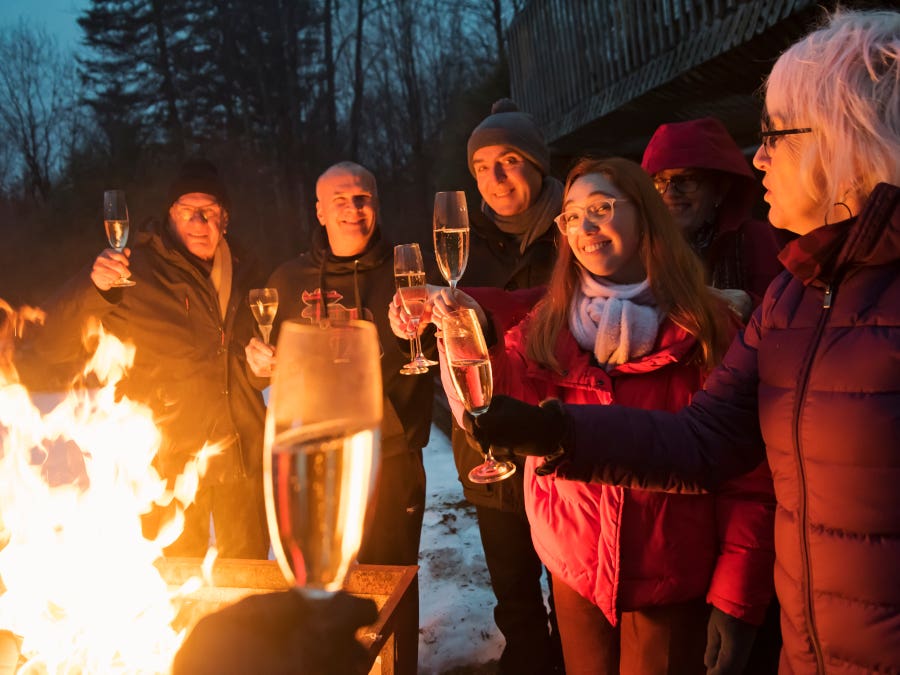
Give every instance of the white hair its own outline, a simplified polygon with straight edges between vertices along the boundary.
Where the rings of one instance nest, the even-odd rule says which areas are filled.
[[[865,200],[879,181],[900,185],[900,44],[900,11],[846,11],[839,9],[829,16],[824,25],[790,47],[776,62],[766,82],[766,105],[768,114],[778,116],[785,127],[811,127],[815,142],[807,144],[800,155],[798,180],[812,198],[823,207],[842,201],[849,192]]]

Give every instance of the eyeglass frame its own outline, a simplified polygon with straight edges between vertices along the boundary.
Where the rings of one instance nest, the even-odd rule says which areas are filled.
[[[699,174],[690,174],[686,175],[677,175],[666,179],[662,178],[652,178],[654,188],[660,196],[665,195],[670,186],[680,195],[687,195],[692,194],[700,189],[700,185],[703,179]],[[693,189],[687,190],[682,189],[679,185],[688,181],[697,183]],[[661,191],[657,183],[659,182],[664,183],[664,187]]]
[[[217,223],[222,220],[224,213],[224,209],[219,202],[215,202],[209,205],[200,207],[186,205],[176,200],[170,208],[173,210],[180,209],[190,210],[190,215],[185,218],[178,214],[178,219],[185,223],[189,223],[195,216],[199,216],[204,223],[216,222]],[[212,209],[216,209],[217,213],[208,215],[207,212]]]
[[[590,201],[587,207],[576,207],[584,211],[579,224],[570,226],[560,222],[560,220],[571,208],[564,211],[553,219],[560,233],[569,236],[569,230],[577,231],[578,228],[582,228],[586,219],[590,218],[592,222],[596,222],[595,218],[588,215],[588,208],[593,205],[599,202],[604,202],[608,204],[610,208],[609,218],[598,223],[603,225],[611,221],[615,215],[615,202],[630,202],[630,199],[623,197],[603,196]]]
[[[775,148],[775,142],[783,136],[810,133],[814,130],[811,128],[808,127],[804,128],[794,128],[774,130],[761,130],[759,134],[760,139],[760,143],[768,152]]]

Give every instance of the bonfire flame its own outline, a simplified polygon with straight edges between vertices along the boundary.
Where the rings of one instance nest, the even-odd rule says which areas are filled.
[[[91,371],[101,388],[73,390],[47,414],[42,414],[24,387],[0,373],[0,594],[0,636],[14,634],[21,650],[19,673],[168,673],[174,655],[184,636],[173,627],[179,597],[199,585],[197,581],[173,594],[154,566],[164,547],[180,534],[181,519],[162,531],[155,541],[143,537],[140,517],[156,505],[177,504],[179,514],[190,503],[209,453],[202,453],[170,491],[152,465],[161,438],[148,409],[127,399],[115,400],[114,384],[133,362],[134,349],[98,328],[98,348],[84,372]]]

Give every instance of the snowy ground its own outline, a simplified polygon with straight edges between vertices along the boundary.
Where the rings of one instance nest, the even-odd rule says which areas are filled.
[[[427,500],[419,558],[420,618],[419,659],[418,675],[440,675],[495,672],[489,664],[498,658],[503,646],[503,639],[493,621],[494,598],[491,589],[473,508],[464,500],[454,464],[448,437],[433,425],[429,445],[423,450],[427,479]]]

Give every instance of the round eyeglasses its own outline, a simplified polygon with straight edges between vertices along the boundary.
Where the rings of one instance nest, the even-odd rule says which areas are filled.
[[[664,195],[671,186],[675,192],[681,195],[687,195],[696,192],[699,188],[702,180],[699,176],[692,174],[686,174],[673,176],[669,178],[653,178],[653,183],[655,188],[660,195]]]
[[[201,207],[194,207],[177,202],[172,206],[173,215],[179,220],[186,223],[190,221],[195,217],[199,217],[203,222],[218,222],[222,215],[222,207],[218,204]]]
[[[553,220],[562,234],[573,235],[582,227],[586,221],[590,221],[593,225],[598,226],[608,223],[614,217],[614,203],[619,202],[629,202],[627,198],[603,197],[592,200],[585,206],[570,205],[566,210]]]

